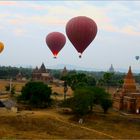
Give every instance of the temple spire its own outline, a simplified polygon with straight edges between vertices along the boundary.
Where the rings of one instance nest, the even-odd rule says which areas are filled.
[[[62,76],[66,76],[68,72],[66,66],[65,66],[62,72]]]
[[[123,89],[124,94],[125,93],[129,93],[136,92],[136,85],[135,80],[132,73],[131,68],[131,66],[129,66],[129,69],[127,74],[124,80]]]
[[[45,73],[46,72],[46,68],[44,64],[43,62],[39,70],[39,71],[43,73],[44,72]]]
[[[112,63],[109,69],[109,72],[114,73],[114,69]]]
[[[129,68],[128,72],[126,76],[127,79],[134,79],[133,76],[131,69],[131,66],[129,66]]]

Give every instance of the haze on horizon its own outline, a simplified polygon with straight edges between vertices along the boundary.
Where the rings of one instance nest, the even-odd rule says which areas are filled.
[[[106,70],[113,64],[114,68],[122,68],[127,69],[131,65],[132,69],[140,70],[140,60],[138,61],[135,60],[135,56],[140,54],[139,38],[140,36],[140,10],[139,12],[140,5],[140,1],[93,1],[27,1],[0,1],[0,39],[5,45],[4,51],[0,55],[0,65],[23,66],[40,66],[43,61],[46,66],[60,65],[61,64],[67,65],[65,64],[75,65],[79,67],[92,68]],[[45,38],[47,34],[54,31],[58,31],[64,33],[66,36],[65,29],[65,25],[71,18],[76,16],[86,16],[92,18],[97,24],[98,28],[98,32],[94,40],[84,52],[82,58],[83,59],[79,59],[78,54],[76,50],[67,38],[66,44],[59,54],[57,59],[53,59],[53,55],[47,46],[45,42]]]

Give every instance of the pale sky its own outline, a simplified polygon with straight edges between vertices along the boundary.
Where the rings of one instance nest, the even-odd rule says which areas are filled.
[[[0,39],[5,45],[5,49],[0,55],[0,65],[9,65],[14,66],[18,65],[25,66],[30,65],[34,67],[36,66],[40,66],[43,61],[46,67],[53,65],[64,64],[69,64],[78,66],[82,67],[105,70],[109,68],[112,63],[115,68],[123,68],[128,69],[129,65],[131,65],[133,69],[140,69],[140,60],[138,61],[135,60],[135,56],[140,54],[140,1],[93,1],[76,1],[72,0],[70,1],[14,1],[0,1]],[[52,32],[56,31],[61,32],[66,36],[65,29],[66,24],[69,20],[76,16],[86,16],[92,18],[97,24],[98,28],[98,32],[94,40],[83,53],[82,59],[79,59],[78,54],[76,50],[67,38],[66,43],[64,47],[60,52],[57,59],[53,59],[53,55],[45,43],[45,39],[46,35]]]

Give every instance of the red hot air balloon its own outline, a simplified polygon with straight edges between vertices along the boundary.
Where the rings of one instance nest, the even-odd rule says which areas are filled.
[[[77,16],[79,17],[75,17],[68,21],[68,22],[66,26],[66,33],[69,39],[73,45],[80,54],[82,54],[84,51],[93,40],[95,37],[97,33],[97,26],[95,22],[90,18],[83,16]],[[78,56],[81,57],[81,56],[82,55]]]
[[[55,59],[57,55],[61,49],[62,49],[66,42],[66,38],[65,37],[62,33],[58,32],[52,32],[48,34],[46,38],[46,43],[53,54],[54,56]]]

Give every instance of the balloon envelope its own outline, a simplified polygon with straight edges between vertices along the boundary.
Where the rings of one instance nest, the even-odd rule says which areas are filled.
[[[97,33],[97,26],[95,22],[90,18],[83,16],[77,16],[79,17],[75,17],[68,21],[67,25],[66,26],[66,33],[69,39],[78,52],[82,54],[84,51],[88,46],[94,39]]]
[[[0,54],[2,52],[4,48],[4,45],[1,41],[0,43]]]
[[[139,56],[135,56],[135,59],[138,60],[139,60]]]
[[[62,49],[66,42],[66,38],[65,37],[62,33],[58,32],[51,32],[53,33],[49,33],[46,38],[46,43],[53,54],[55,58],[61,49]]]

